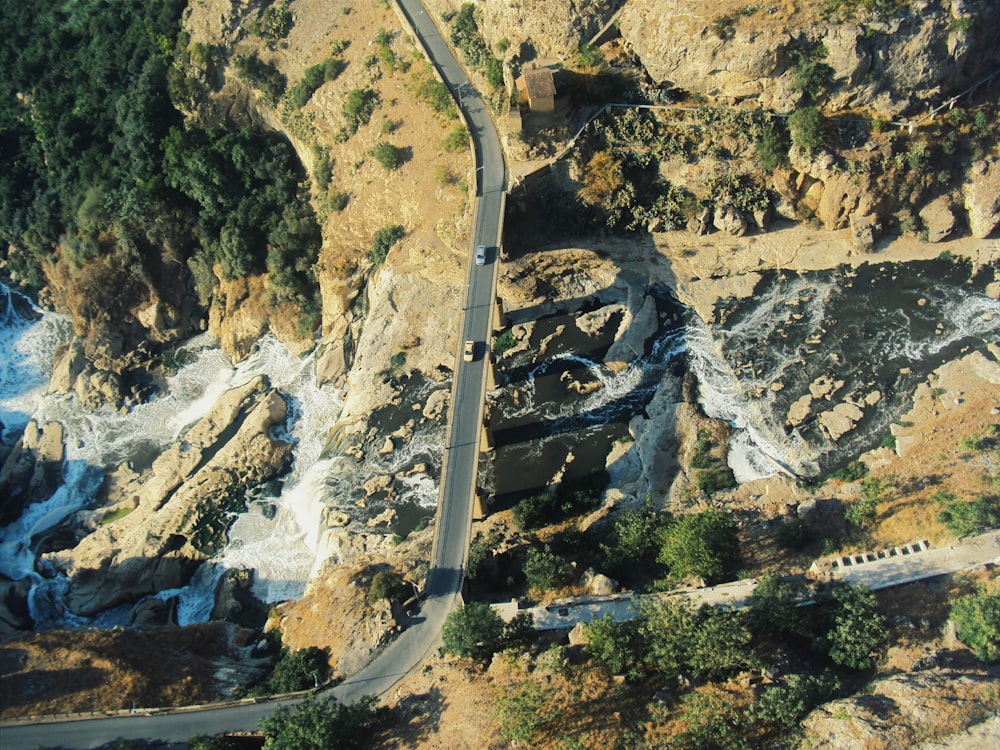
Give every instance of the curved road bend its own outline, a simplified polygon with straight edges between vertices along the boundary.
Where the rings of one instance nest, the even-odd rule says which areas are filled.
[[[506,173],[501,146],[487,108],[419,0],[397,0],[412,24],[427,51],[464,112],[476,150],[478,200],[470,252],[468,289],[458,349],[466,339],[477,342],[474,362],[464,363],[458,352],[448,444],[445,453],[432,564],[419,617],[367,667],[339,685],[323,693],[350,703],[365,695],[383,694],[418,664],[437,642],[444,620],[456,605],[469,546],[485,389],[487,355]],[[254,729],[261,718],[275,709],[275,702],[267,702],[148,716],[140,715],[0,727],[0,747],[4,750],[29,750],[35,747],[90,748],[117,738],[137,739],[150,738],[182,742],[196,735]],[[487,246],[487,263],[480,267],[471,262],[472,249],[480,244]]]

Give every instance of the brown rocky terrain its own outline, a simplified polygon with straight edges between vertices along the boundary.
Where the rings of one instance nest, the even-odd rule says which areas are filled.
[[[218,46],[225,60],[253,52],[296,82],[307,67],[326,58],[333,40],[348,42],[342,76],[321,86],[295,120],[270,107],[223,62],[213,73],[209,94],[190,115],[200,125],[250,123],[287,132],[304,164],[314,166],[314,145],[331,149],[335,188],[350,197],[342,211],[325,211],[318,276],[324,304],[319,341],[296,330],[293,314],[267,305],[265,278],[219,283],[206,326],[237,359],[269,330],[300,352],[318,346],[321,378],[346,388],[343,415],[331,429],[360,442],[370,435],[367,417],[379,406],[400,402],[400,392],[383,374],[401,352],[405,370],[439,381],[454,362],[473,178],[469,151],[452,153],[441,146],[457,122],[439,118],[413,93],[416,77],[429,75],[392,12],[380,4],[294,0],[295,26],[274,50],[246,32],[256,8],[236,0],[193,2],[184,23],[194,41]],[[843,172],[840,159],[791,151],[790,163],[769,177],[779,216],[814,221],[763,232],[745,215],[709,217],[719,232],[657,231],[634,238],[596,236],[536,248],[504,265],[501,292],[508,310],[552,311],[569,300],[598,299],[603,306],[587,326],[621,313],[623,321],[607,361],[624,366],[635,358],[651,328],[649,284],[662,282],[708,325],[716,320],[720,300],[750,296],[762,270],[811,270],[938,257],[943,250],[989,269],[999,265],[1000,176],[994,140],[942,191],[922,182],[883,200],[886,183]],[[801,42],[824,42],[835,83],[828,106],[893,117],[915,116],[984,73],[997,6],[983,2],[902,3],[911,11],[902,21],[816,21],[814,2],[782,0],[772,13],[739,14],[745,3],[697,4],[678,22],[667,2],[627,0],[618,22],[623,38],[652,78],[725,103],[748,102],[787,112],[803,101],[792,85],[790,49]],[[281,473],[290,448],[269,434],[284,418],[284,401],[264,382],[231,393],[140,477],[124,467],[109,477],[105,506],[80,513],[72,522],[75,546],[51,551],[47,558],[72,575],[71,609],[86,614],[181,582],[204,553],[198,524],[218,527],[198,501],[224,502],[234,492]],[[65,652],[45,636],[22,636],[5,644],[3,680],[13,710],[20,714],[208,699],[231,684],[219,677],[221,642],[211,641],[200,659],[199,629],[185,629],[187,641],[123,633],[51,635],[71,644]],[[991,487],[980,462],[960,446],[961,438],[996,425],[1000,389],[995,350],[945,365],[916,393],[912,411],[893,430],[897,448],[875,450],[862,458],[876,476],[893,476],[893,491],[866,539],[848,539],[844,548],[886,546],[922,537],[937,545],[949,539],[929,495],[944,487],[969,498]],[[589,709],[545,730],[537,747],[559,747],[565,732],[587,736],[588,747],[607,747],[637,708],[607,675],[564,668],[580,657],[555,651],[517,664],[499,656],[484,674],[458,661],[433,658],[387,697],[406,728],[385,747],[503,747],[495,698],[529,679],[558,691],[561,707],[580,697]],[[996,711],[995,674],[948,655],[963,648],[941,632],[947,615],[939,597],[931,624],[919,624],[921,609],[936,593],[908,587],[894,606],[919,632],[910,648],[934,656],[926,664],[895,651],[867,695],[822,708],[807,722],[810,739],[831,748],[849,734],[859,747],[902,747],[956,732]],[[365,589],[374,570],[390,565],[419,581],[429,531],[396,548],[386,533],[337,532],[333,557],[300,600],[278,606],[271,617],[288,645],[326,647],[337,674],[352,672],[391,636],[397,624],[387,604],[368,605]],[[76,315],[79,336],[58,362],[53,388],[95,403],[122,400],[115,378],[126,362],[143,362],[141,339],[172,341],[197,327],[187,300],[147,287],[122,296],[122,310],[93,311],[94,287],[121,283],[109,269],[93,267],[74,285],[54,269],[53,298]],[[700,504],[683,465],[704,419],[686,394],[664,390],[630,426],[632,442],[615,448],[609,503],[637,503],[649,491],[675,512]],[[485,34],[495,47],[506,37],[510,56],[568,59],[616,10],[613,3],[499,3],[481,2]],[[792,517],[798,504],[816,498],[850,504],[858,497],[857,483],[831,482],[809,492],[781,476],[719,494],[714,501],[750,520],[740,532],[749,573],[803,571],[814,555],[785,556],[762,521]],[[5,464],[2,481],[30,493],[61,458],[59,427],[41,424],[30,429]],[[371,122],[342,144],[336,141],[345,93],[363,85],[376,88],[382,101]],[[921,218],[926,237],[869,235],[858,229],[866,216],[888,221],[902,203]],[[133,646],[148,655],[181,656],[153,690],[125,661]],[[722,160],[663,166],[665,176],[698,192]],[[394,223],[407,233],[370,275],[366,255],[377,229]],[[396,33],[390,47],[411,68],[392,72],[367,63],[380,28]],[[369,149],[386,138],[409,151],[406,163],[389,173],[373,160]],[[850,154],[858,161],[897,156],[888,136]],[[67,663],[83,671],[78,690],[50,678]],[[23,627],[15,605],[0,620]],[[440,0],[429,5],[437,14],[458,4]],[[122,658],[105,660],[107,637]],[[343,517],[327,515],[331,528],[346,526]],[[578,187],[581,172],[570,169],[567,182]]]

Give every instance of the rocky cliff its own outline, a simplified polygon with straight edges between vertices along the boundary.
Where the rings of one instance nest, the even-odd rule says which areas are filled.
[[[923,111],[928,103],[937,104],[995,69],[1000,8],[987,0],[926,0],[901,4],[898,12],[879,14],[862,12],[823,18],[818,2],[778,3],[760,8],[740,2],[702,3],[659,0],[628,0],[617,23],[622,35],[654,81],[732,102],[749,101],[779,112],[789,112],[818,91],[803,90],[803,53],[823,49],[816,59],[828,67],[826,83],[831,110],[866,109],[889,119]]]

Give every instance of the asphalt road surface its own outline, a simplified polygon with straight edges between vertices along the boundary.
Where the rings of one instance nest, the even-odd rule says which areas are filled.
[[[476,152],[478,198],[474,234],[469,243],[468,284],[461,334],[456,343],[456,368],[448,443],[446,448],[432,565],[421,605],[414,622],[367,667],[322,695],[334,695],[343,702],[352,702],[365,695],[382,695],[404,676],[438,643],[444,619],[456,606],[469,547],[486,378],[491,319],[506,174],[501,145],[487,109],[419,0],[399,0],[439,71],[463,109]],[[33,724],[0,726],[1,750],[29,750],[36,747],[91,748],[117,738],[154,739],[182,742],[196,735],[255,729],[259,720],[279,704],[269,701],[212,709]],[[477,342],[474,361],[463,363],[460,350],[465,340]],[[475,247],[481,244],[487,247],[487,262],[480,267],[471,262]]]

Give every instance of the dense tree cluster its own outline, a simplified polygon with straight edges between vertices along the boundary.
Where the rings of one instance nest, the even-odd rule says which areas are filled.
[[[180,59],[207,61],[212,55],[206,48],[194,55],[178,28],[184,1],[86,0],[69,5],[43,0],[37,3],[6,3],[0,18],[0,61],[5,71],[0,99],[0,229],[8,270],[30,286],[40,287],[44,281],[39,269],[60,250],[77,267],[106,256],[113,265],[139,275],[152,257],[167,256],[190,267],[203,302],[215,284],[211,269],[217,262],[225,279],[268,271],[271,302],[296,304],[308,329],[318,317],[318,290],[312,271],[321,242],[316,218],[299,187],[304,175],[293,149],[283,137],[272,133],[186,129],[169,96]],[[237,62],[237,69],[276,95],[284,83],[274,69],[248,57]]]

